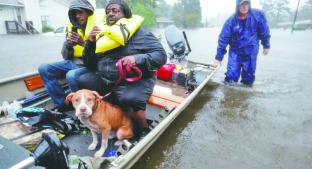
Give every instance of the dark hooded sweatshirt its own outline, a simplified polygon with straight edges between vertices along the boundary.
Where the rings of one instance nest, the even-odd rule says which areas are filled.
[[[166,53],[158,39],[150,32],[141,26],[126,45],[117,48],[103,53],[95,53],[96,43],[94,42],[87,41],[83,55],[83,60],[86,67],[91,70],[95,71],[99,74],[104,78],[112,81],[116,81],[119,77],[119,73],[116,64],[118,60],[126,56],[134,56],[136,61],[136,65],[140,68],[143,74],[143,78],[148,78],[154,76],[155,72],[158,68],[166,63],[167,59]]]
[[[75,10],[86,10],[89,15],[93,15],[94,9],[92,5],[90,4],[88,0],[74,0],[70,3],[69,8],[68,15],[70,22],[73,26],[73,31],[78,29],[82,30],[83,33],[86,25],[80,25],[77,20],[75,16]],[[62,55],[64,59],[72,59],[74,55],[73,52],[73,47],[67,45],[66,40],[63,45],[62,51]]]
[[[120,106],[127,112],[135,112],[139,110],[145,110],[148,98],[152,92],[155,84],[155,71],[161,66],[166,63],[167,59],[166,53],[158,39],[150,32],[146,30],[141,26],[125,46],[122,46],[104,53],[99,53],[95,54],[96,43],[88,41],[86,43],[83,55],[83,60],[85,65],[88,69],[96,72],[95,75],[97,80],[93,80],[91,75],[86,75],[89,77],[80,78],[81,87],[82,87],[98,91],[101,94],[105,94],[110,91],[114,91],[109,96],[105,98],[107,101]],[[116,65],[117,61],[122,58],[131,55],[135,57],[136,65],[142,70],[143,76],[141,80],[134,82],[127,82],[124,80],[119,83],[118,86],[115,86],[120,74]],[[91,82],[93,85],[90,86]]]

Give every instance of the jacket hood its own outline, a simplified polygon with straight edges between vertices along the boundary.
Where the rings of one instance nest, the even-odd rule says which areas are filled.
[[[77,27],[81,27],[77,21],[75,15],[74,11],[77,10],[86,10],[89,15],[93,15],[94,9],[94,8],[90,3],[88,0],[72,0],[69,6],[69,10],[68,13],[69,19],[72,25]]]
[[[250,6],[249,11],[251,8],[251,0],[236,0],[236,14],[239,14],[239,5],[240,5],[245,2],[248,2],[249,4],[249,8]]]

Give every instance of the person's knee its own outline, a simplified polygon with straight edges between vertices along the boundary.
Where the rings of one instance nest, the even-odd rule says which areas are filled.
[[[129,92],[124,94],[118,99],[120,105],[125,105],[125,110],[128,112],[135,112],[141,110],[145,110],[147,101],[147,99],[141,95],[134,93]]]
[[[42,76],[46,76],[48,74],[49,66],[48,64],[43,64],[41,65],[40,65],[38,69],[38,73]]]
[[[78,77],[77,82],[79,88],[82,89],[82,88],[87,89],[91,89],[90,84],[91,84],[90,80],[91,80],[89,77],[89,73],[85,74],[84,74]]]
[[[80,76],[79,77],[77,81],[78,87],[80,89],[87,89],[96,91],[101,94],[105,93],[104,88],[105,90],[105,86],[102,81],[100,77],[93,73],[86,73]]]
[[[71,70],[72,71],[68,71],[66,74],[66,79],[68,82],[72,82],[77,80],[76,77],[75,71]]]
[[[127,92],[122,95],[121,96],[119,99],[119,102],[122,104],[128,105],[132,105],[138,102],[139,102],[139,98],[132,92]]]

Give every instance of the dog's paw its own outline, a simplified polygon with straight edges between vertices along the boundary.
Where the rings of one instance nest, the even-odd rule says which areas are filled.
[[[92,143],[92,144],[89,145],[88,150],[95,150],[97,145],[97,144]]]
[[[94,155],[95,158],[102,157],[105,151],[98,150]]]
[[[109,135],[109,139],[113,139],[113,138],[117,137],[116,132],[112,131],[110,131]]]
[[[113,144],[118,147],[122,145],[123,143],[123,141],[122,140],[118,140]]]

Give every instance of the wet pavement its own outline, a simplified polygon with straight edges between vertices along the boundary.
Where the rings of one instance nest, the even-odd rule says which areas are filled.
[[[194,101],[174,122],[155,144],[133,168],[138,169],[142,168],[155,169],[278,169],[303,169],[312,168],[312,106],[310,98],[312,91],[312,60],[311,47],[312,31],[304,31],[291,34],[289,30],[272,30],[272,49],[270,55],[266,56],[259,54],[255,85],[252,89],[241,86],[226,86],[222,83],[224,76],[227,61],[223,60],[223,65],[212,80]],[[41,63],[45,63],[61,59],[60,51],[64,37],[33,36],[24,35],[22,36],[0,36],[0,56],[2,64],[0,74],[1,78],[36,70]],[[190,31],[186,31],[192,48],[190,59],[201,62],[211,62],[215,54],[219,29],[199,29]],[[165,38],[161,39],[165,43]]]

